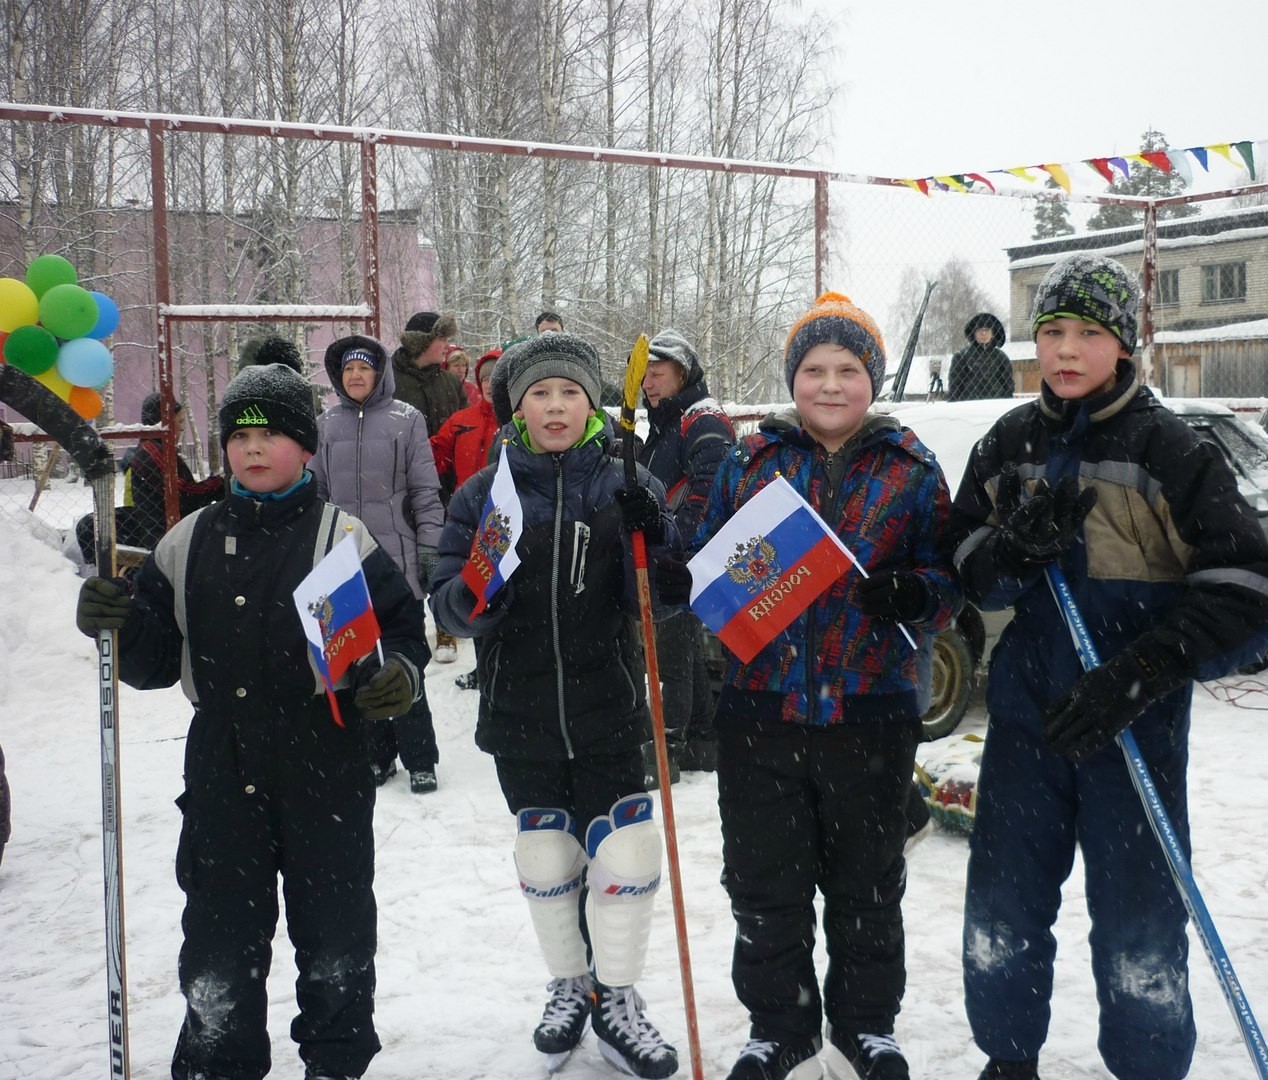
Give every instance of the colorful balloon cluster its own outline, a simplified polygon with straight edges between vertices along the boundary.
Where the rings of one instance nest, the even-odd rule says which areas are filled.
[[[103,340],[117,329],[120,315],[117,305],[104,294],[82,288],[77,282],[77,273],[69,260],[50,253],[34,259],[26,270],[25,282],[11,277],[0,277],[0,351],[4,361],[31,375],[72,407],[83,420],[93,420],[102,412],[103,402],[99,392],[113,377],[113,357]]]

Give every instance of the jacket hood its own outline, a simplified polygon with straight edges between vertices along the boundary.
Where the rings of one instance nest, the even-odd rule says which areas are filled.
[[[1005,343],[1006,337],[1002,322],[994,315],[988,312],[981,312],[972,316],[965,325],[963,333],[967,341],[972,345],[977,345],[973,334],[980,328],[986,328],[992,330],[992,337],[988,347],[993,348],[1000,348]]]

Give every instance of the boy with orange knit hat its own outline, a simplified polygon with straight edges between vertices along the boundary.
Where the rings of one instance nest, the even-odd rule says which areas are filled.
[[[826,1065],[832,1077],[850,1077],[842,1058],[865,1080],[907,1080],[909,1067],[892,1035],[906,980],[900,904],[905,880],[906,801],[920,729],[915,653],[898,626],[929,634],[948,626],[960,603],[951,565],[950,498],[934,455],[891,417],[869,412],[885,374],[884,347],[874,320],[842,294],[826,293],[791,328],[785,349],[785,370],[794,408],[764,418],[757,434],[741,439],[723,461],[692,548],[697,551],[752,497],[779,474],[799,492],[868,571],[848,570],[747,664],[730,654],[717,707],[719,804],[723,837],[724,877],[737,927],[732,973],[737,995],[751,1015],[750,1036],[728,1080],[817,1080]],[[829,961],[821,992],[813,961],[816,887],[824,896],[823,923]],[[824,1016],[836,1053],[818,1058]]]

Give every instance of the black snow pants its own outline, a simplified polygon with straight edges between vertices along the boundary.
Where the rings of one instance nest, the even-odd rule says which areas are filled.
[[[790,1042],[819,1035],[824,1015],[834,1029],[858,1033],[891,1034],[905,988],[905,961],[901,901],[905,887],[906,806],[919,730],[918,718],[906,722],[852,723],[823,728],[794,725],[771,734],[719,733],[718,778],[724,861],[723,875],[736,925],[732,972],[737,997],[750,1013],[752,1037]],[[821,992],[814,965],[816,887],[822,895],[828,967]]]

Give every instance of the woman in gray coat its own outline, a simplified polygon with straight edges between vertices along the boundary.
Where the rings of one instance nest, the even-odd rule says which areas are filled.
[[[444,518],[438,478],[423,415],[409,404],[393,399],[394,376],[387,352],[377,340],[360,334],[333,341],[326,351],[325,368],[340,401],[318,416],[319,449],[308,466],[316,479],[318,495],[359,518],[404,573],[419,603],[419,619],[425,618],[423,602]],[[408,713],[371,728],[370,755],[380,785],[395,773],[397,752],[409,773],[412,792],[420,794],[436,790],[437,743],[425,691]]]

